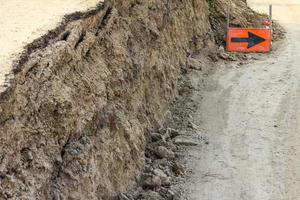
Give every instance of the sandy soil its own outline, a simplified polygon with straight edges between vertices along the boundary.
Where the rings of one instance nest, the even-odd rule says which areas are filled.
[[[300,0],[278,1],[252,0],[248,1],[253,8],[261,11],[268,10],[267,3],[274,3],[274,18],[279,20],[287,30],[287,38],[280,45],[279,49],[257,61],[253,61],[245,66],[237,68],[235,64],[228,66],[220,66],[216,73],[212,76],[204,92],[196,92],[193,98],[201,103],[193,118],[194,123],[200,126],[198,132],[209,140],[209,145],[204,145],[199,148],[194,148],[189,151],[188,164],[190,168],[194,173],[185,187],[188,192],[187,199],[192,200],[296,200],[300,199],[300,102],[300,40],[300,13]],[[193,75],[193,82],[196,88],[199,79]]]
[[[100,0],[34,0],[29,0],[25,1],[21,0],[11,0],[7,1],[1,0],[0,11],[1,15],[0,22],[0,42],[1,46],[0,51],[0,93],[3,88],[5,77],[11,70],[12,60],[16,59],[18,54],[21,52],[23,47],[30,42],[46,33],[49,30],[55,28],[65,14],[69,14],[76,11],[83,11],[95,6]]]

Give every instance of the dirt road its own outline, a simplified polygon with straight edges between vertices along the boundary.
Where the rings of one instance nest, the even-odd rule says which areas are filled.
[[[0,42],[1,46],[0,51],[0,92],[2,91],[5,77],[11,70],[12,60],[16,59],[18,54],[21,52],[23,47],[34,40],[43,35],[48,31],[56,27],[64,15],[72,13],[76,11],[83,11],[95,6],[101,0],[63,0],[65,1],[57,0],[30,0],[26,1],[20,0],[12,0],[6,1],[2,0],[0,7],[1,18],[0,19]]]
[[[189,183],[185,186],[188,192],[188,199],[193,200],[300,200],[300,87],[300,13],[300,0],[279,1],[251,0],[250,5],[255,9],[268,9],[268,3],[273,3],[275,16],[287,30],[287,39],[280,45],[279,50],[259,60],[238,68],[231,66],[221,66],[211,79],[204,91],[194,94],[194,100],[202,102],[194,116],[193,122],[199,126],[198,132],[209,140],[209,145],[204,145],[198,149],[190,149],[188,163],[194,173]],[[198,86],[197,77],[193,77],[194,86]]]

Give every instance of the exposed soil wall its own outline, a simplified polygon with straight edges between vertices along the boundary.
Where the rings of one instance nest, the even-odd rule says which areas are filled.
[[[227,13],[229,13],[230,18],[230,27],[258,28],[265,28],[265,22],[268,17],[267,14],[258,13],[252,10],[247,4],[247,0],[207,0],[209,7],[209,17],[212,29],[214,33],[216,43],[220,45],[226,45],[225,43],[226,39]],[[273,23],[273,39],[277,40],[283,38],[283,28],[277,23]]]
[[[2,199],[109,199],[118,191],[122,191],[133,185],[144,162],[145,137],[149,130],[159,127],[170,102],[176,93],[176,85],[181,67],[185,65],[187,56],[196,49],[205,47],[210,27],[208,19],[208,9],[205,1],[133,1],[108,1],[90,16],[70,22],[46,43],[45,47],[31,50],[28,58],[23,60],[16,71],[12,88],[1,96],[0,111],[1,163],[0,167],[1,173],[0,195]]]
[[[74,15],[57,29],[28,47],[21,60],[15,67],[14,77],[11,81],[11,87],[0,96],[0,199],[110,199],[118,192],[124,191],[134,186],[144,165],[144,151],[148,133],[160,127],[170,103],[177,93],[177,81],[181,72],[185,67],[189,56],[204,49],[214,49],[214,37],[209,20],[210,10],[206,0],[183,0],[179,1],[159,0],[144,1],[138,0],[108,0],[96,10],[83,15]]]

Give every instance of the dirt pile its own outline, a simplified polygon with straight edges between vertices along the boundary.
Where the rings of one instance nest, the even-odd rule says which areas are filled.
[[[227,20],[227,13],[229,13],[230,19],[230,27],[258,28],[265,28],[265,22],[268,17],[266,14],[260,14],[252,10],[247,4],[247,0],[230,0],[226,1],[222,0],[207,0],[209,7],[209,17],[212,29],[214,33],[216,43],[220,45],[225,45],[226,37],[226,29],[227,23],[225,23]],[[281,39],[284,35],[284,31],[278,23],[273,23],[274,35],[274,40]]]
[[[181,67],[186,65],[187,55],[208,45],[210,27],[206,1],[182,1],[178,2],[160,1],[120,1],[107,1],[95,11],[80,17],[75,15],[67,24],[30,46],[27,53],[16,67],[12,87],[2,94],[0,106],[1,158],[0,166],[1,172],[0,195],[2,199],[110,199],[119,191],[123,191],[134,185],[144,164],[144,152],[147,133],[160,127],[170,101],[174,98]]]
[[[187,0],[179,1],[157,0],[146,1],[134,0],[113,0],[102,3],[97,9],[85,14],[73,14],[59,27],[27,47],[27,50],[16,65],[10,87],[0,96],[0,199],[110,199],[122,192],[132,188],[143,179],[140,172],[145,164],[145,148],[147,140],[155,132],[161,128],[170,104],[177,94],[178,79],[182,73],[186,73],[188,66],[201,70],[211,68],[210,63],[218,59],[217,48],[214,42],[214,33],[211,28],[209,4],[204,0]],[[162,144],[160,149],[153,150],[160,159],[173,159],[176,155]],[[195,55],[211,60],[207,62],[190,64]],[[158,180],[146,176],[146,188]],[[163,170],[153,169],[155,174],[168,179]],[[152,189],[161,190],[160,183]],[[250,12],[247,7],[243,12]],[[169,185],[169,179],[164,183]]]

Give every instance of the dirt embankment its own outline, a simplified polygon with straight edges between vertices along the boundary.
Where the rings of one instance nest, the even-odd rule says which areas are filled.
[[[155,0],[151,1],[129,0],[105,1],[98,9],[85,14],[71,15],[63,25],[27,47],[27,51],[15,68],[11,86],[0,96],[0,199],[111,199],[118,193],[134,187],[144,166],[144,150],[149,133],[161,127],[170,103],[177,94],[177,81],[181,73],[186,71],[189,65],[188,59],[194,56],[209,58],[211,62],[217,58],[213,55],[217,48],[214,42],[214,33],[211,27],[211,4],[204,0],[185,0],[181,1]],[[252,12],[248,8],[244,8],[242,14]],[[242,19],[242,16],[236,16],[236,20]]]
[[[1,142],[1,198],[6,199],[10,198],[17,199],[64,199],[68,198],[79,199],[109,199],[118,191],[122,191],[133,185],[144,164],[144,150],[147,133],[159,127],[170,102],[176,94],[176,86],[181,67],[185,65],[187,56],[196,49],[203,48],[208,38],[209,26],[206,1],[182,1],[178,2],[160,1],[119,1],[108,1],[96,11],[81,19],[73,20],[55,33],[47,43],[40,42],[45,48],[30,48],[31,53],[17,66],[12,88],[2,94],[0,106]]]

